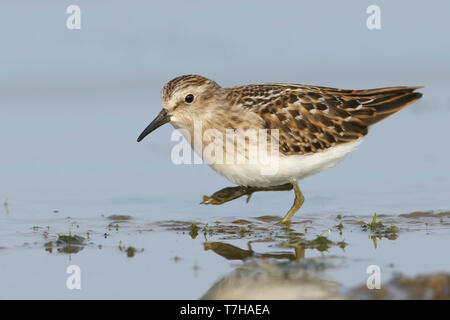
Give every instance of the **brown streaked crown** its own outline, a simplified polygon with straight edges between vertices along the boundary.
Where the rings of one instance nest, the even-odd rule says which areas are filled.
[[[211,80],[198,75],[194,75],[183,75],[175,78],[170,81],[163,87],[162,92],[162,96],[163,100],[168,99],[174,92],[185,89],[191,87],[204,87],[205,89],[210,88],[220,88],[220,86],[215,82]]]

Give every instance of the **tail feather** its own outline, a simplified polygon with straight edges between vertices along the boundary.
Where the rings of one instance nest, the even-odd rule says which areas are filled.
[[[416,90],[424,87],[393,87],[389,88],[384,88],[368,90],[355,90],[355,96],[371,98],[365,102],[362,102],[362,110],[355,110],[355,116],[359,117],[357,111],[360,115],[359,118],[369,126],[374,124],[386,118],[421,98],[424,94],[417,92],[413,92]],[[366,116],[370,111],[374,111],[372,116]]]

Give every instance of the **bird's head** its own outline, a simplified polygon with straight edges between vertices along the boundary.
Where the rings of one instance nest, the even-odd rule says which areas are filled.
[[[201,120],[207,117],[212,111],[211,104],[216,104],[223,95],[223,89],[217,83],[213,81],[198,75],[185,75],[176,78],[167,83],[162,90],[162,100],[163,108],[156,118],[146,128],[137,139],[138,142],[142,140],[153,131],[164,124],[170,122],[177,128],[185,128],[191,126],[194,120]]]

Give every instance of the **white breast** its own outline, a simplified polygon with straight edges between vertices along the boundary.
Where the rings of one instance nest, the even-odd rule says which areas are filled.
[[[333,167],[338,163],[349,153],[357,148],[362,141],[362,139],[355,140],[357,141],[342,144],[314,154],[304,155],[281,155],[275,159],[271,159],[271,164],[268,166],[257,164],[211,164],[211,167],[217,172],[222,175],[235,184],[244,186],[263,187],[273,186],[290,182],[307,177]]]

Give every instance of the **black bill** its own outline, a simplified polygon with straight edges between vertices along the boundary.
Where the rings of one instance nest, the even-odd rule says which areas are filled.
[[[162,109],[160,113],[158,115],[144,130],[140,135],[137,140],[138,143],[142,140],[149,134],[153,131],[157,129],[157,128],[170,121],[170,116],[167,111],[166,109]]]

